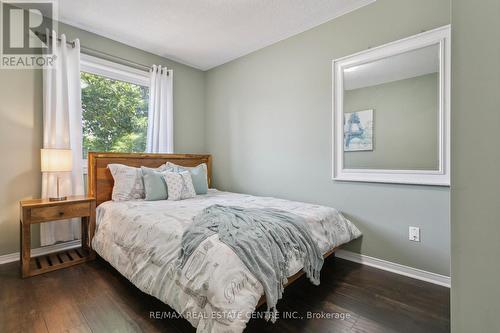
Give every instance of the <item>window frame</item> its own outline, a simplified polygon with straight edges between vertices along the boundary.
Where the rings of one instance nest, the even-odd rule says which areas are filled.
[[[85,54],[80,54],[80,73],[85,72],[105,77],[109,79],[126,82],[150,88],[150,78],[149,71],[145,71],[111,61]],[[88,174],[88,160],[82,158],[83,173]]]

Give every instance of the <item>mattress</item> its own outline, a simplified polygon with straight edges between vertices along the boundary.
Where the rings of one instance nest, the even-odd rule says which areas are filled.
[[[190,322],[200,332],[242,332],[255,309],[256,305],[263,293],[263,287],[229,247],[219,241],[216,234],[203,241],[189,259],[181,271],[176,264],[180,249],[182,234],[194,217],[205,208],[215,204],[245,207],[261,207],[282,209],[304,217],[320,250],[324,253],[361,235],[360,231],[334,208],[267,197],[261,197],[220,191],[212,189],[205,195],[199,195],[193,198],[179,201],[143,201],[105,202],[97,208],[97,227],[93,242],[93,247],[97,253],[142,291],[159,299],[169,305]],[[298,272],[303,266],[301,260],[297,258],[290,263],[289,276]]]

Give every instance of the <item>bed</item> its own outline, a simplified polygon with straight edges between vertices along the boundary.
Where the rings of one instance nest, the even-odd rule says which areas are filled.
[[[328,207],[279,199],[226,192],[210,189],[207,194],[180,201],[145,201],[141,200],[116,202],[110,201],[113,181],[107,165],[115,162],[132,166],[143,166],[156,167],[168,161],[185,166],[194,166],[205,162],[208,167],[208,180],[211,184],[211,155],[135,154],[89,153],[89,192],[97,200],[96,229],[92,241],[93,249],[104,259],[142,291],[157,298],[171,306],[201,332],[242,332],[255,309],[264,302],[262,286],[231,249],[214,235],[204,240],[190,257],[179,273],[176,267],[176,260],[180,250],[182,234],[194,217],[205,208],[215,204],[244,207],[275,208],[288,211],[303,217],[306,221],[322,253],[326,256],[330,255],[336,247],[360,236],[359,230],[336,210]],[[289,266],[289,284],[301,275],[302,261],[296,258]]]

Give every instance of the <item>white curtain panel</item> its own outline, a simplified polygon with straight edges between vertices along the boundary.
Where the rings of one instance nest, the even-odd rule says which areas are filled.
[[[72,158],[73,172],[59,173],[60,181],[60,195],[84,195],[82,160],[82,119],[80,73],[80,45],[78,39],[74,41],[75,46],[68,45],[64,34],[60,36],[61,42],[57,41],[57,34],[53,32],[52,45],[54,53],[57,57],[54,66],[43,70],[43,148],[72,149]],[[42,246],[50,245],[55,243],[79,239],[81,234],[80,222],[78,218],[62,222],[56,222],[42,223],[40,229]],[[56,197],[56,187],[57,173],[42,173],[42,197]]]
[[[153,65],[150,71],[150,89],[148,119],[147,146],[146,151],[152,153],[173,153],[173,71],[169,70],[165,67]]]

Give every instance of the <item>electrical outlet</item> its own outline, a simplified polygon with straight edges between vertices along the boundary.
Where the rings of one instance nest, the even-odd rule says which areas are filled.
[[[418,227],[414,227],[410,226],[409,229],[409,240],[417,242],[420,242],[420,228]]]

